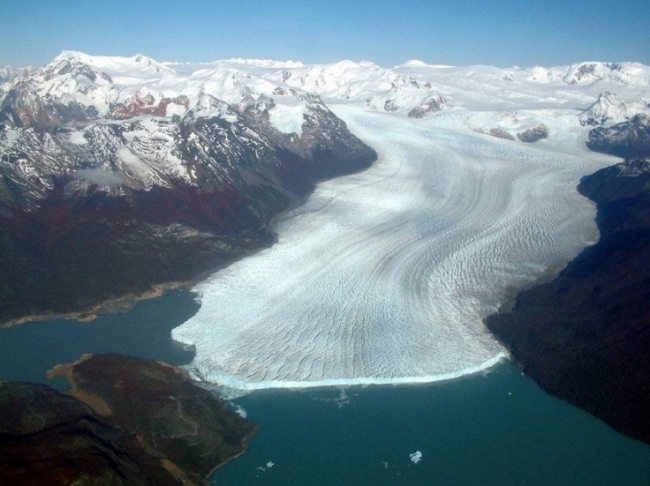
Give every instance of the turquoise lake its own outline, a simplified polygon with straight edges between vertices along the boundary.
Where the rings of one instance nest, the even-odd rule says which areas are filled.
[[[548,395],[510,363],[502,362],[487,372],[430,385],[333,388],[298,390],[260,390],[228,402],[245,410],[249,419],[261,426],[258,436],[250,441],[250,451],[216,471],[213,484],[227,485],[526,485],[650,485],[650,446],[624,437],[587,413]],[[0,329],[0,378],[48,383],[44,372],[58,363],[75,360],[84,352],[112,352],[162,360],[178,365],[187,364],[193,355],[171,340],[169,332],[196,312],[198,305],[189,291],[172,291],[157,299],[139,302],[128,313],[102,316],[90,323],[60,320]],[[422,459],[415,464],[409,456],[419,451]]]

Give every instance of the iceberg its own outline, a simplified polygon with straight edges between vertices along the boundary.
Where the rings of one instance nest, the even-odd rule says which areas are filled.
[[[413,453],[409,454],[409,457],[412,462],[416,464],[420,462],[422,458],[422,452],[418,450]]]

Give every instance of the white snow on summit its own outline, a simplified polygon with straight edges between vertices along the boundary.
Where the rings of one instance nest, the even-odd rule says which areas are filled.
[[[120,75],[130,78],[149,76],[162,73],[175,73],[172,69],[146,56],[139,54],[129,58],[113,56],[94,56],[76,51],[63,51],[53,62],[69,61],[88,65],[97,70],[102,71],[108,74],[112,77],[120,77]]]
[[[271,68],[275,69],[286,68],[297,68],[305,66],[302,62],[291,61],[291,60],[286,61],[264,60],[258,59],[254,59],[232,58],[225,62],[241,64],[263,68]]]
[[[617,94],[610,92],[604,92],[599,96],[597,101],[582,113],[579,118],[582,125],[595,125],[616,124],[624,121],[639,113],[650,114],[650,104],[643,98],[632,103],[625,103]]]

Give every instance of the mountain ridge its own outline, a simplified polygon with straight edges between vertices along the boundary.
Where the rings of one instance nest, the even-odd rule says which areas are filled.
[[[78,61],[80,54],[65,53],[47,66],[16,82],[4,93],[0,107],[0,222],[5,230],[0,240],[3,280],[0,284],[3,321],[34,315],[80,311],[95,307],[100,301],[148,291],[151,285],[190,280],[274,240],[269,226],[272,218],[306,196],[317,181],[366,168],[376,157],[374,151],[360,142],[318,97],[300,93],[287,96],[298,105],[300,134],[273,123],[274,100],[262,93],[255,95],[237,79],[225,88],[239,94],[236,103],[227,103],[205,92],[192,107],[187,96],[166,97],[149,85],[124,93],[114,77]],[[136,56],[125,62],[153,66],[147,59]]]
[[[650,444],[650,362],[647,354],[650,323],[650,309],[648,305],[650,238],[650,159],[629,159],[583,178],[579,187],[580,192],[598,204],[597,220],[601,235],[599,242],[587,248],[552,281],[520,293],[512,310],[490,316],[486,321],[488,328],[509,347],[513,356],[522,366],[524,371],[547,391],[588,411],[621,432]]]

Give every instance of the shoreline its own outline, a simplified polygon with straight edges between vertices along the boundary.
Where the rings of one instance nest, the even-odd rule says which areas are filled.
[[[123,296],[107,300],[93,306],[88,309],[66,313],[48,313],[31,315],[13,319],[0,324],[0,329],[12,327],[31,323],[55,320],[74,320],[78,322],[92,322],[101,315],[113,315],[128,312],[137,302],[161,297],[168,290],[188,289],[196,283],[195,281],[173,281],[165,283],[152,285],[150,290],[137,294],[127,294]]]
[[[0,323],[0,329],[31,323],[55,320],[74,320],[78,322],[92,322],[101,315],[114,315],[128,312],[136,303],[161,297],[166,291],[184,289],[189,290],[212,275],[224,269],[233,263],[254,254],[271,245],[262,245],[261,247],[246,251],[237,257],[221,263],[211,270],[206,270],[190,280],[178,281],[174,280],[161,283],[152,284],[149,290],[139,293],[132,293],[103,301],[87,309],[65,313],[47,313],[24,316]],[[292,199],[291,204],[287,209],[272,217],[267,225],[274,238],[272,245],[277,241],[277,234],[273,229],[279,218],[306,202],[309,196],[296,200]]]
[[[147,453],[150,446],[162,459],[162,467],[175,474],[180,473],[183,477],[202,476],[207,480],[220,467],[248,451],[248,441],[258,433],[258,427],[229,409],[222,399],[204,389],[191,379],[183,369],[157,360],[137,358],[111,353],[86,353],[74,361],[57,364],[47,371],[48,378],[62,377],[66,379],[70,387],[65,393],[87,406],[100,417],[107,419],[107,424],[121,429],[135,438]],[[171,432],[156,434],[158,416],[150,417],[150,407],[154,404],[166,418],[176,422],[170,426]],[[213,459],[194,470],[189,456],[194,453],[196,445]],[[192,433],[176,434],[179,420],[195,427]],[[221,425],[239,436],[230,438],[218,430]],[[206,427],[214,433],[222,434],[222,442],[210,440],[211,433],[206,431]],[[189,418],[181,412],[181,406],[191,409]],[[94,360],[89,367],[84,368],[84,363]],[[182,484],[196,483],[189,480]],[[229,447],[234,449],[230,456]]]
[[[66,379],[69,385],[69,389],[66,393],[76,399],[90,407],[94,412],[103,417],[107,417],[113,414],[108,404],[102,398],[83,391],[79,389],[78,384],[74,377],[74,367],[83,362],[93,357],[92,353],[85,353],[78,359],[70,363],[63,363],[55,365],[52,369],[46,371],[46,375],[49,380],[59,377]]]

